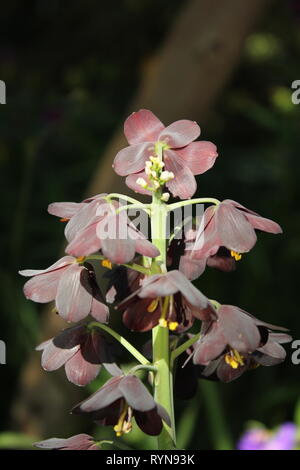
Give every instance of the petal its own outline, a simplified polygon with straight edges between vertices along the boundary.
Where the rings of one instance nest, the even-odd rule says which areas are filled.
[[[101,366],[98,359],[98,363],[93,363],[86,359],[86,353],[80,349],[73,355],[73,357],[66,362],[65,367],[66,374],[69,381],[74,384],[78,386],[84,386],[88,384],[97,377],[97,376],[101,368]],[[85,349],[89,346],[85,345]]]
[[[28,276],[36,276],[42,274],[43,274],[57,270],[66,266],[74,262],[74,258],[71,256],[64,256],[48,268],[47,268],[43,270],[23,270],[19,271],[19,275],[20,274],[27,277]]]
[[[83,205],[81,209],[73,216],[67,224],[65,228],[65,235],[68,242],[72,241],[76,236],[82,230],[93,222],[95,217],[99,211],[104,205],[103,212],[103,216],[105,212],[106,207],[108,212],[109,206],[105,200],[101,197],[97,197],[90,202]]]
[[[114,263],[119,264],[129,263],[134,257],[135,253],[135,249],[133,240],[127,239],[111,239],[107,238],[102,240],[102,251],[105,257],[107,257],[110,261]]]
[[[25,297],[33,301],[41,303],[46,303],[51,301],[55,299],[57,293],[57,289],[61,278],[65,271],[69,267],[64,267],[63,269],[59,269],[45,274],[35,276],[31,279],[25,283],[24,288],[23,287]]]
[[[160,434],[163,426],[161,417],[159,415],[156,409],[152,409],[154,410],[146,411],[148,412],[135,411],[134,416],[137,424],[142,431],[147,434],[151,436],[155,436]]]
[[[119,384],[119,389],[121,390],[122,394],[129,406],[131,406],[134,410],[143,411],[148,411],[153,409],[157,406],[153,398],[147,389],[143,384],[135,375],[129,375],[122,378]]]
[[[188,120],[178,120],[165,128],[159,135],[159,140],[167,143],[170,148],[177,148],[184,147],[199,137],[200,133],[200,128],[196,122]]]
[[[58,335],[54,338],[41,345],[39,345],[37,349],[39,349],[43,346],[43,351],[41,360],[42,366],[45,370],[50,371],[56,370],[62,366],[67,361],[76,354],[80,347],[80,343],[85,331],[84,327],[78,326],[64,330]]]
[[[103,303],[94,297],[93,296],[91,308],[91,312],[90,312],[93,317],[94,318],[101,323],[106,323],[108,322],[109,312],[109,308]]]
[[[194,175],[202,174],[208,170],[213,166],[218,155],[216,146],[212,143],[207,141],[199,141],[191,143],[185,147],[179,150],[177,150],[177,154],[189,168]]]
[[[139,240],[135,240],[135,252],[136,252],[144,256],[154,258],[158,256],[159,256],[160,252],[151,242],[145,239],[137,239]]]
[[[196,260],[192,258],[192,256],[188,254],[184,254],[180,259],[179,268],[180,272],[182,272],[189,280],[193,280],[197,279],[200,275],[202,275],[205,270],[207,260],[205,259]]]
[[[55,202],[48,205],[48,213],[64,219],[70,219],[83,207],[84,203],[66,202]]]
[[[52,438],[47,440],[38,442],[33,444],[36,447],[43,449],[56,449],[79,450],[88,450],[90,446],[94,443],[94,439],[90,436],[86,434],[80,434],[71,437],[67,439],[56,438]]]
[[[158,323],[161,313],[159,307],[153,312],[149,312],[147,309],[151,302],[149,299],[143,299],[141,300],[135,300],[125,311],[122,318],[123,322],[127,328],[133,331],[137,331],[142,332],[148,331],[155,327]]]
[[[237,307],[229,305],[222,305],[218,310],[219,324],[226,339],[228,345],[242,353],[249,354],[259,347],[260,340],[260,333],[253,319],[247,315]]]
[[[277,234],[282,233],[282,229],[279,224],[269,219],[260,216],[260,215],[237,202],[232,200],[226,200],[222,202],[225,202],[231,204],[235,207],[241,210],[241,211],[253,227],[255,229],[271,233]]]
[[[169,181],[168,181],[166,185],[174,197],[179,197],[182,199],[188,199],[192,197],[195,192],[197,188],[196,181],[191,171],[186,164],[185,166],[181,159],[177,157],[176,151],[166,150],[164,158],[165,166],[166,170],[174,173],[175,177]]]
[[[226,339],[223,334],[217,322],[213,322],[213,323],[208,333],[203,336],[196,344],[194,348],[195,352],[193,358],[194,364],[207,365],[211,361],[219,357],[223,352],[226,346]]]
[[[222,360],[219,365],[217,369],[217,375],[220,380],[221,381],[225,383],[231,382],[232,381],[240,377],[248,368],[248,364],[246,364],[235,369],[233,368]]]
[[[163,124],[150,110],[142,109],[137,112],[132,113],[126,120],[124,124],[124,133],[130,145],[133,145],[145,142],[149,142],[156,141],[159,135],[163,130],[165,126]]]
[[[125,176],[133,173],[137,173],[145,169],[145,163],[153,153],[154,149],[154,144],[150,142],[146,142],[144,143],[129,146],[119,151],[114,159],[113,168],[118,175]]]
[[[87,316],[91,312],[92,297],[91,293],[88,289],[88,274],[86,268],[77,264],[74,264],[66,269],[59,283],[56,299],[56,306],[59,313],[65,320],[76,322],[81,320]]]
[[[174,271],[169,271],[168,276],[172,283],[177,286],[177,288],[191,305],[195,307],[202,308],[206,308],[208,305],[208,300],[181,272],[177,270],[172,270]]]
[[[119,388],[119,384],[122,377],[113,377],[106,382],[106,384],[88,398],[76,406],[72,411],[74,413],[86,412],[90,412],[102,409],[110,405],[122,397],[122,393]]]
[[[144,171],[140,171],[142,172],[131,174],[127,176],[125,181],[127,186],[135,192],[141,194],[152,196],[152,192],[146,189],[144,189],[136,182],[138,178],[143,178],[148,184],[150,183],[148,177]]]
[[[100,250],[101,246],[101,242],[97,235],[97,229],[98,221],[88,226],[79,232],[71,241],[67,246],[65,251],[70,254],[77,257],[83,256],[87,256]]]
[[[255,245],[257,238],[253,228],[243,213],[229,204],[220,203],[215,212],[215,220],[216,226],[221,242],[221,246],[225,246],[228,250],[233,250],[239,253],[243,253],[247,252]]]

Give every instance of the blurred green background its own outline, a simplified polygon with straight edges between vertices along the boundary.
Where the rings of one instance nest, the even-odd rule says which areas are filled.
[[[94,431],[89,421],[72,417],[67,412],[76,402],[71,396],[62,416],[57,404],[64,391],[64,376],[55,390],[45,387],[43,397],[29,403],[23,396],[23,387],[39,381],[33,368],[22,374],[41,335],[45,307],[25,300],[22,293],[23,280],[17,273],[18,269],[45,267],[53,263],[62,249],[63,227],[45,211],[51,201],[81,200],[110,139],[129,111],[146,66],[162,45],[172,25],[181,12],[184,1],[124,0],[111,2],[81,1],[12,0],[1,5],[0,78],[7,84],[7,104],[0,107],[1,229],[1,266],[0,275],[1,299],[0,338],[7,344],[7,365],[0,365],[1,396],[0,405],[0,432],[23,433],[23,438],[9,434],[0,436],[0,446],[24,447],[35,438],[64,437],[78,431]],[[236,272],[228,274],[208,269],[198,283],[207,296],[242,307],[261,319],[289,327],[295,340],[300,337],[300,317],[298,309],[300,247],[299,186],[300,106],[291,103],[291,83],[300,77],[300,1],[276,1],[265,13],[243,43],[239,62],[229,82],[218,96],[202,129],[203,138],[217,143],[220,156],[212,170],[198,179],[198,195],[233,199],[280,223],[285,231],[282,236],[259,235],[259,241],[251,253],[243,257]],[[177,403],[179,442],[184,447],[194,449],[224,448],[237,440],[249,420],[263,421],[269,428],[292,418],[300,394],[300,367],[291,363],[292,348],[287,345],[287,362],[277,367],[259,368],[230,384],[201,385],[195,401]],[[47,375],[47,383],[56,380],[57,372]],[[178,115],[173,119],[192,118],[196,116]],[[151,448],[151,439],[139,444]],[[206,92],[199,82],[199,94]]]

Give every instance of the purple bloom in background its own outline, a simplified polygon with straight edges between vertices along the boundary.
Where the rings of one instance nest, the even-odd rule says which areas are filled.
[[[279,426],[275,432],[274,432],[261,428],[252,429],[248,431],[246,431],[239,441],[237,445],[237,450],[292,450],[295,448],[297,441],[297,427],[294,423],[290,422],[286,422]]]
[[[100,450],[100,447],[95,443],[94,438],[89,435],[85,434],[79,434],[66,439],[58,438],[53,438],[38,442],[34,443],[34,446],[41,449],[50,450]]]

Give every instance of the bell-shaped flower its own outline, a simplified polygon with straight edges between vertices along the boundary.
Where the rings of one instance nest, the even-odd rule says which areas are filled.
[[[148,331],[158,324],[160,325],[179,332],[190,328],[195,318],[208,321],[215,317],[215,313],[207,298],[178,270],[173,270],[163,274],[159,274],[146,277],[142,282],[142,286],[138,289],[125,300],[119,304],[118,308],[124,311],[123,317],[123,321],[129,329],[139,331]]]
[[[175,177],[166,182],[166,186],[173,195],[184,199],[192,197],[196,190],[196,182],[194,176],[205,172],[212,167],[218,154],[216,147],[213,143],[205,141],[193,142],[200,136],[200,129],[196,122],[188,120],[179,120],[166,127],[151,111],[143,109],[130,115],[125,121],[124,130],[129,146],[123,149],[116,155],[113,166],[116,173],[122,176],[128,176],[127,181],[128,186],[139,192],[145,193],[144,189],[135,184],[138,178],[148,179],[144,171],[147,163],[151,156],[155,156],[156,149],[161,146],[163,153],[163,161],[165,171],[172,173]]]
[[[277,234],[282,232],[281,227],[274,221],[267,219],[248,209],[236,202],[231,200],[225,200],[215,206],[211,206],[207,208],[204,214],[204,222],[198,232],[194,243],[190,250],[189,258],[195,260],[211,259],[209,265],[221,268],[225,270],[231,270],[231,266],[228,263],[229,253],[236,260],[241,259],[241,253],[245,253],[251,250],[257,241],[255,230]],[[220,247],[226,249],[226,251],[220,251]]]
[[[119,375],[121,371],[114,362],[113,357],[112,345],[107,340],[105,336],[97,329],[90,329],[84,325],[78,325],[64,330],[55,337],[48,340],[40,344],[36,349],[43,352],[41,360],[42,366],[46,371],[54,371],[64,366],[68,380],[78,386],[85,386],[96,378],[102,366],[103,365],[111,375]]]
[[[167,413],[163,407],[155,402],[153,398],[147,389],[137,377],[133,375],[126,375],[112,378],[102,387],[95,393],[75,407],[72,412],[76,414],[85,413],[90,413],[99,425],[113,425],[117,436],[130,432],[132,428],[132,418],[134,417],[137,424],[144,433],[151,435],[159,435],[163,426],[163,421],[170,426],[170,419]]]
[[[80,259],[69,256],[65,256],[45,270],[23,270],[18,272],[22,275],[31,277],[31,279],[24,284],[24,293],[26,297],[36,302],[45,303],[55,300],[55,306],[58,313],[66,320],[70,322],[76,322],[81,320],[90,314],[97,320],[104,323],[107,322],[109,311],[108,307],[104,304],[101,292],[96,280],[94,269],[89,263],[82,264],[85,259]]]

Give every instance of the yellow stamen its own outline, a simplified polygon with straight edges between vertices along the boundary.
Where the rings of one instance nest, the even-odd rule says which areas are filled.
[[[67,222],[71,219],[68,218],[60,218],[60,222]]]
[[[157,298],[155,299],[151,302],[147,308],[147,310],[149,313],[153,313],[156,309],[158,305],[159,299]]]
[[[225,361],[228,365],[234,369],[236,369],[240,366],[243,366],[244,364],[244,359],[242,355],[236,350],[235,349],[231,349],[230,352],[225,355]]]
[[[174,331],[176,330],[178,326],[178,322],[174,321],[176,322],[169,322],[168,326],[169,330]]]
[[[101,265],[106,268],[111,269],[112,269],[112,265],[111,261],[107,260],[109,259],[104,259],[103,261],[102,259]]]
[[[130,432],[132,428],[132,426],[130,420],[131,415],[130,410],[127,404],[125,403],[122,411],[117,424],[114,427],[114,431],[116,432],[116,436],[119,437]],[[128,422],[126,419],[128,413]]]
[[[85,257],[83,256],[79,256],[81,257],[77,257],[76,260],[77,263],[83,263],[85,261]]]
[[[162,327],[167,328],[168,325],[167,320],[163,319],[165,318],[160,318],[159,321],[159,325]]]
[[[239,253],[233,250],[231,250],[230,253],[233,258],[237,261],[239,261],[242,257],[243,256]]]

